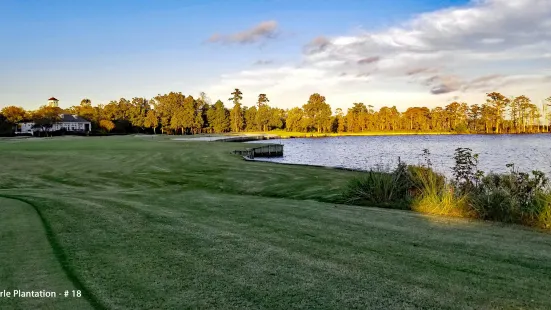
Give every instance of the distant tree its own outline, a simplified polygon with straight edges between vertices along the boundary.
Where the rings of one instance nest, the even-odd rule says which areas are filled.
[[[269,101],[269,99],[268,99],[266,94],[259,94],[258,100],[257,103],[259,108],[264,105],[266,105]]]
[[[206,114],[207,111],[210,107],[211,100],[210,99],[205,92],[201,92],[196,100],[196,107],[195,120],[193,125],[193,129],[195,133],[201,133],[208,125]]]
[[[282,109],[275,108],[271,108],[269,113],[270,117],[267,130],[280,129],[282,129],[284,125],[285,117],[285,111]]]
[[[54,107],[46,105],[41,107],[33,113],[32,118],[33,123],[34,121],[34,128],[38,128],[47,135],[55,123],[56,123],[60,120],[60,116],[64,110],[58,107]]]
[[[345,120],[343,112],[341,108],[337,108],[336,111],[335,115],[336,129],[335,127],[336,132],[341,133],[345,132]]]
[[[360,132],[366,130],[366,119],[369,112],[367,108],[364,103],[353,103],[352,107],[348,109],[348,112],[346,116],[346,120],[348,127],[349,132]]]
[[[512,101],[511,106],[511,112],[518,114],[514,118],[515,123],[518,123],[517,127],[521,127],[522,129],[518,128],[516,131],[527,132],[527,126],[530,121],[530,117],[532,105],[531,101],[527,96],[522,95],[522,96],[515,97]]]
[[[115,128],[115,124],[110,120],[102,119],[104,120],[100,120],[99,124],[100,128],[104,129],[107,132],[109,132]]]
[[[149,110],[144,121],[144,126],[148,128],[152,128],[154,132],[155,135],[156,133],[156,128],[158,127],[159,123],[158,117],[157,116],[155,110]]]
[[[497,92],[487,93],[487,103],[492,109],[494,113],[495,129],[495,133],[501,133],[500,129],[506,107],[509,105],[510,101],[508,98]]]
[[[304,131],[304,127],[302,125],[302,120],[304,116],[304,111],[300,108],[297,107],[293,108],[287,112],[287,116],[286,125],[287,131],[298,132]]]
[[[271,120],[272,116],[272,109],[266,104],[259,105],[258,111],[257,113],[255,122],[259,131],[266,131],[268,130],[268,126]]]
[[[244,114],[245,122],[246,126],[245,130],[248,131],[255,131],[258,129],[257,122],[257,110],[256,106],[253,106],[245,111]]]
[[[0,112],[5,118],[7,122],[13,125],[18,123],[22,121],[25,117],[26,116],[26,112],[23,108],[15,106],[7,106],[9,107],[4,107]]]
[[[329,131],[331,124],[331,114],[332,114],[330,105],[326,103],[325,97],[317,93],[313,93],[310,97],[307,103],[303,107],[305,119],[305,124],[308,129],[313,129],[319,133]]]
[[[231,94],[233,96],[228,100],[231,100],[234,104],[234,105],[230,113],[231,125],[232,130],[235,132],[240,132],[243,128],[244,123],[243,112],[241,107],[242,93],[239,89],[236,88]]]
[[[185,131],[191,131],[193,134],[195,131],[195,125],[197,113],[197,102],[192,96],[188,96],[184,99],[183,106],[183,114],[182,125]]]
[[[227,132],[230,128],[229,112],[224,106],[222,101],[218,100],[212,108],[211,111],[211,120],[208,122],[212,122],[212,127],[213,125],[214,132],[219,133]]]
[[[480,119],[481,115],[481,111],[480,106],[475,104],[470,106],[468,114],[469,120],[469,129],[473,131],[474,132],[478,132],[478,126]]]
[[[145,98],[134,97],[130,103],[127,111],[128,119],[133,126],[141,129],[145,128],[145,120],[148,112],[151,108],[149,101]]]
[[[162,133],[165,133],[166,130],[172,130],[171,121],[173,116],[177,109],[181,108],[183,106],[185,97],[182,93],[170,92],[169,94],[159,95],[154,98],[156,103],[155,110],[156,108],[156,113],[159,119]]]
[[[483,104],[480,110],[481,121],[484,125],[484,129],[485,133],[490,133],[493,129],[493,125],[495,121],[496,116],[495,107],[492,106],[486,103],[484,104]]]
[[[550,130],[551,120],[551,109],[548,108],[551,108],[551,97],[544,99],[544,104],[545,110],[544,114],[546,122],[547,128],[547,132],[551,131]]]
[[[170,128],[171,128],[177,132],[180,128],[181,129],[181,133],[183,136],[186,126],[186,112],[183,107],[177,107],[175,111],[173,113],[170,122]]]

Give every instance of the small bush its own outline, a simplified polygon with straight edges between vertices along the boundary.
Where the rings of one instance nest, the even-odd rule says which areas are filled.
[[[450,216],[461,217],[472,217],[473,213],[470,204],[469,195],[456,195],[454,192],[453,187],[447,185],[439,191],[428,190],[414,200],[411,209],[418,212],[430,214]]]
[[[407,189],[407,184],[404,183],[403,178],[400,174],[377,171],[368,171],[364,176],[353,179],[349,184],[344,195],[347,202],[364,204],[366,203],[371,205],[376,204],[380,206],[395,204],[397,208],[401,208],[406,199]]]
[[[551,229],[551,189],[546,192],[538,192],[535,199],[534,204],[537,211],[537,216],[532,224],[539,227],[547,229]]]

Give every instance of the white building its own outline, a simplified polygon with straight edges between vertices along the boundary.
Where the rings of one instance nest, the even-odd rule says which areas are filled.
[[[91,122],[77,115],[67,114],[60,114],[58,122],[54,123],[52,127],[47,129],[49,131],[57,131],[63,129],[68,132],[87,132],[91,131]],[[42,128],[33,128],[35,124],[34,122],[23,122],[18,124],[18,127],[15,134],[32,134],[36,131],[42,131]],[[58,100],[53,97],[48,100],[48,105],[54,107],[58,107]]]
[[[48,99],[48,105],[51,107],[58,107],[58,104],[59,100],[54,97],[50,97],[52,98]]]

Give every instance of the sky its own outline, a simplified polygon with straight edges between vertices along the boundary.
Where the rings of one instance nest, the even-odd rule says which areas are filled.
[[[400,111],[412,106],[442,106],[454,101],[483,104],[486,92],[498,91],[508,96],[527,95],[537,104],[551,95],[551,0],[327,0],[321,1],[299,0],[180,0],[107,0],[85,1],[0,0],[0,106],[17,105],[31,110],[45,104],[54,95],[63,107],[77,105],[83,97],[91,99],[94,105],[121,98],[144,97],[148,98],[173,91],[195,96],[204,91],[213,102],[220,99],[228,106],[230,94],[234,88],[242,89],[245,105],[252,106],[261,92],[267,94],[272,106],[287,108],[304,105],[311,93],[319,92],[332,107],[346,109],[358,101],[376,107],[397,106]]]

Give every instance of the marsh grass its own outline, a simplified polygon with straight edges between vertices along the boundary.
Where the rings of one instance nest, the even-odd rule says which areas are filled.
[[[400,162],[397,168],[391,172],[372,171],[351,181],[345,195],[349,201],[362,204],[411,210],[418,212],[437,215],[472,218],[531,226],[551,229],[551,190],[548,179],[541,171],[534,171],[530,174],[518,171],[513,164],[508,164],[510,171],[504,174],[485,174],[478,169],[478,155],[466,148],[458,148],[454,157],[456,164],[452,169],[454,178],[449,180],[432,169],[429,150],[423,150],[424,163],[408,166]]]
[[[407,167],[403,163],[399,163],[397,167],[393,171],[389,171],[388,167],[384,169],[382,166],[378,166],[362,175],[351,180],[346,188],[344,195],[346,203],[378,205],[379,206],[402,209],[407,209],[407,204],[410,199],[409,192],[411,185],[411,181],[408,175],[409,173]]]

